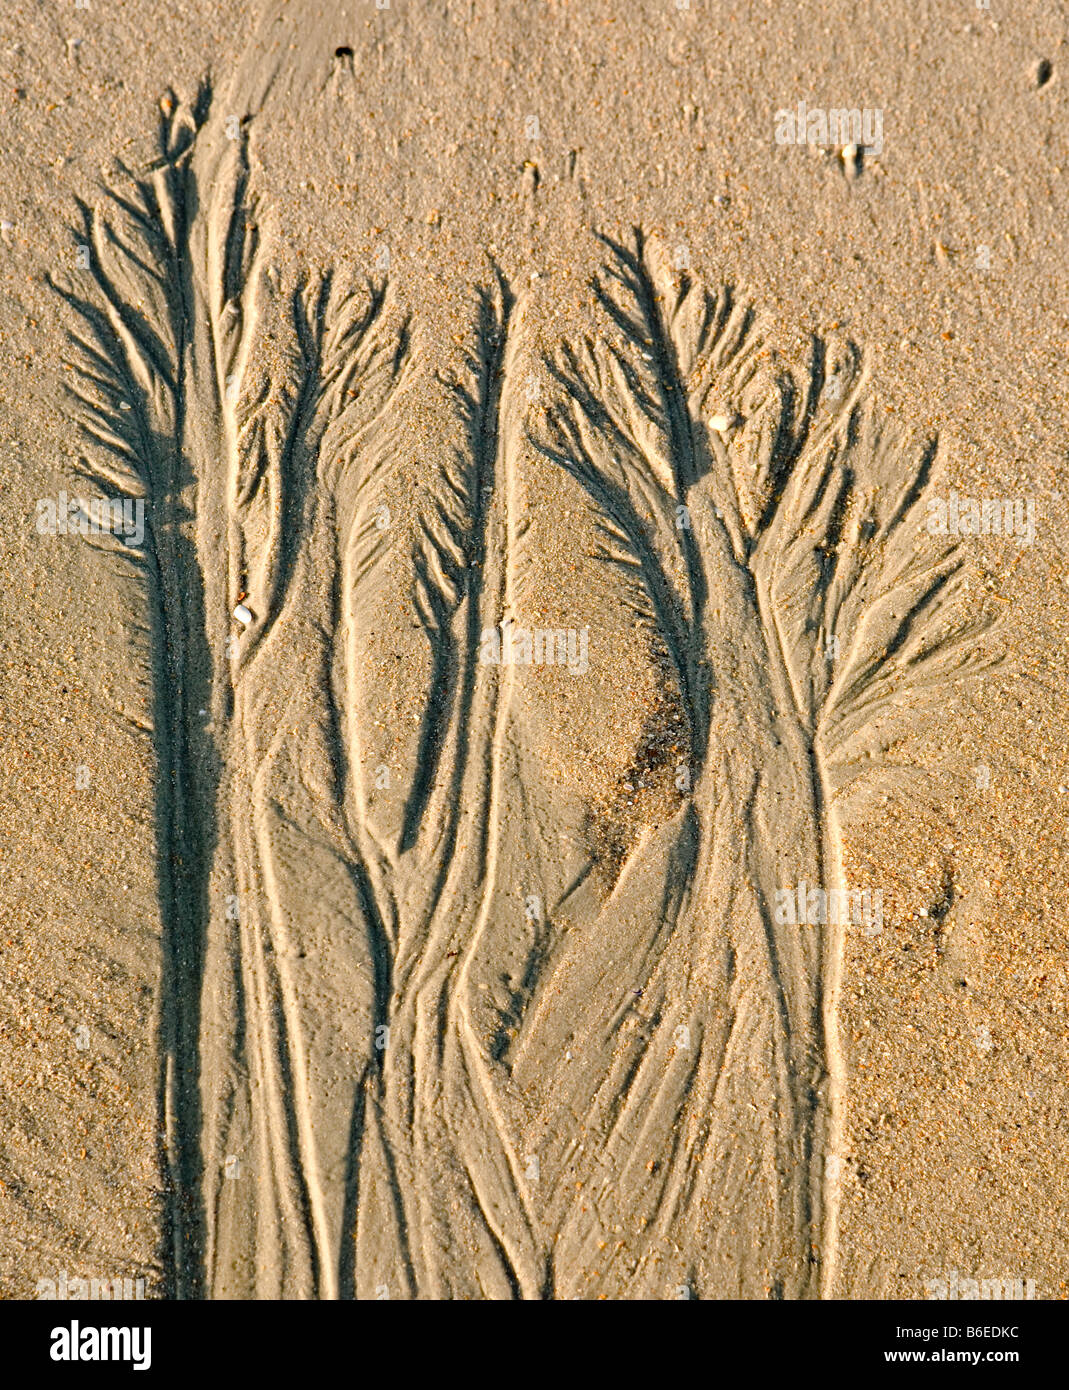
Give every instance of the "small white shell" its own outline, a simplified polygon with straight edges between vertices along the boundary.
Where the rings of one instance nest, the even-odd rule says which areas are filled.
[[[730,415],[724,414],[716,414],[709,417],[709,426],[714,430],[721,434],[729,430],[734,422],[734,418]]]
[[[233,617],[244,626],[249,626],[253,621],[253,615],[250,609],[244,603],[239,603],[233,611]]]

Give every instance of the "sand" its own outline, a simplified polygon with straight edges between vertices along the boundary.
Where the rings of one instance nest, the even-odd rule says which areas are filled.
[[[94,4],[7,7],[0,37],[6,111],[0,222],[0,480],[7,516],[0,556],[4,872],[0,881],[0,1291],[28,1299],[73,1279],[130,1279],[161,1298],[926,1298],[971,1279],[1051,1300],[1065,1294],[1066,725],[1066,148],[1064,25],[1043,5],[944,8],[639,4],[190,4],[175,12]]]

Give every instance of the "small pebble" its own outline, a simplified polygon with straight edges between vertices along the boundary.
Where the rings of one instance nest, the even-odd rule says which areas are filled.
[[[253,615],[250,609],[244,603],[239,603],[233,611],[233,618],[245,626],[250,625],[253,621]]]

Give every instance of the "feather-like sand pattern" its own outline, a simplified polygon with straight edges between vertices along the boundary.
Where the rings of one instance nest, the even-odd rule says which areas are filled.
[[[81,214],[89,277],[60,287],[72,310],[73,403],[86,437],[85,476],[147,507],[146,547],[122,555],[138,574],[152,618],[164,966],[159,1011],[161,1157],[168,1205],[170,1293],[180,1297],[549,1297],[570,1292],[805,1297],[833,1293],[844,1076],[836,1029],[844,930],[781,924],[776,894],[798,883],[844,888],[838,802],[865,758],[885,750],[894,716],[976,669],[984,613],[965,614],[963,556],[921,535],[936,456],[934,442],[913,450],[879,425],[858,351],[817,341],[804,370],[779,365],[753,310],[672,270],[656,241],[611,242],[595,290],[604,332],[550,354],[551,405],[532,425],[519,386],[532,359],[522,304],[497,266],[476,292],[470,341],[455,371],[436,378],[457,431],[420,492],[401,542],[377,523],[377,508],[404,460],[406,411],[422,358],[389,282],[350,286],[329,270],[287,286],[269,265],[245,140],[217,140],[207,87],[189,106],[164,98],[157,165]],[[665,655],[686,729],[688,789],[675,815],[626,857],[605,900],[586,870],[561,901],[514,914],[517,883],[533,878],[541,791],[515,697],[516,667],[480,661],[482,634],[521,617],[532,539],[519,479],[525,451],[536,451],[582,485],[623,598]],[[400,593],[427,647],[427,689],[396,817],[380,816],[369,797],[367,643],[388,599]],[[583,1068],[560,1065],[573,1045],[592,1060]],[[738,1227],[752,1231],[752,1253],[739,1256]]]

